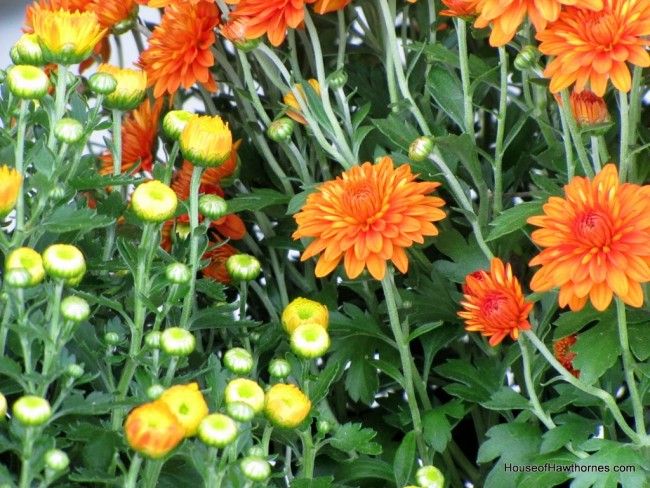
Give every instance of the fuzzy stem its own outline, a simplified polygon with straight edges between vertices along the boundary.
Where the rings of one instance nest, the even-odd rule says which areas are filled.
[[[581,134],[574,116],[571,109],[568,91],[566,89],[561,92],[562,105],[561,109],[564,114],[571,136],[571,138],[576,149],[580,163],[585,174],[588,178],[593,178],[594,173],[582,140]]]
[[[502,207],[503,193],[503,165],[505,129],[506,121],[507,99],[508,71],[508,56],[504,46],[498,48],[499,55],[500,73],[499,108],[497,115],[497,131],[495,145],[494,172],[494,192],[493,209],[494,215],[498,215],[501,211]]]

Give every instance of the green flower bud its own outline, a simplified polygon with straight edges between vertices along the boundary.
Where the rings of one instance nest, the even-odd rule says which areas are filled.
[[[147,389],[146,394],[149,399],[149,400],[154,401],[158,399],[165,391],[165,387],[159,384],[155,384],[153,385],[152,385]]]
[[[109,95],[115,91],[117,87],[117,81],[111,74],[103,72],[97,72],[90,77],[88,81],[89,88],[97,95]]]
[[[427,158],[432,151],[434,147],[434,142],[432,138],[427,136],[423,136],[414,140],[411,144],[408,151],[408,157],[413,161],[418,162],[422,161]]]
[[[147,333],[145,337],[145,344],[151,349],[160,349],[161,345],[161,341],[162,333],[158,331],[152,331]]]
[[[117,346],[121,341],[119,335],[115,332],[106,332],[104,336],[104,340],[108,346]]]
[[[265,480],[271,475],[271,466],[266,459],[254,457],[246,457],[240,461],[240,467],[245,477],[251,480],[260,482]]]
[[[252,457],[263,458],[265,455],[264,449],[260,446],[250,446],[246,452],[246,456],[248,457]]]
[[[63,199],[65,195],[65,189],[62,187],[57,185],[51,189],[49,194],[49,198],[56,201]]]
[[[7,75],[7,81],[9,89],[14,96],[23,99],[40,99],[46,95],[49,89],[50,85],[49,79],[43,70],[34,66],[24,65],[12,66]]]
[[[5,82],[7,77],[7,74],[5,70],[1,69],[0,70],[0,84]]]
[[[198,437],[207,445],[212,447],[221,448],[225,447],[234,441],[237,437],[238,431],[236,421],[225,415],[216,413],[207,416],[200,422],[198,429]]]
[[[226,268],[231,277],[235,280],[244,281],[249,281],[253,280],[259,276],[261,269],[261,263],[253,256],[246,254],[237,254],[229,257],[226,263]]]
[[[66,367],[65,374],[71,378],[77,379],[81,377],[83,375],[84,371],[83,367],[77,364],[73,363],[74,364],[70,364]]]
[[[121,35],[133,29],[137,24],[137,23],[133,14],[128,18],[120,21],[114,24],[111,30],[113,34],[117,35]],[[137,16],[138,6],[136,3],[134,6],[135,15]]]
[[[225,390],[225,403],[228,404],[235,402],[242,402],[247,404],[253,409],[254,413],[258,413],[263,409],[265,396],[264,392],[259,384],[252,380],[242,378],[238,378],[229,382]]]
[[[159,223],[166,221],[174,216],[178,203],[178,199],[175,192],[167,185],[157,180],[151,180],[138,186],[133,193],[131,199],[131,207],[134,213],[144,222]]]
[[[291,373],[291,367],[289,362],[283,359],[275,359],[270,362],[268,369],[270,375],[276,378],[280,379],[284,379],[288,377]]]
[[[187,356],[193,352],[195,347],[195,338],[193,334],[187,330],[177,327],[167,328],[162,334],[161,339],[162,349],[168,354],[174,356]]]
[[[44,58],[42,49],[35,34],[24,34],[21,38],[12,48],[12,60],[16,65],[20,64],[38,66],[43,66],[47,63]],[[18,60],[14,59],[13,51],[15,50]]]
[[[163,119],[163,131],[166,136],[175,141],[179,140],[181,134],[187,123],[195,114],[189,112],[184,110],[173,110],[168,112]]]
[[[4,279],[7,284],[8,285],[14,288],[26,288],[30,286],[30,276],[28,272],[24,269],[17,268],[15,269],[6,270]]]
[[[83,277],[86,270],[86,266],[84,257],[80,250],[73,245],[63,244],[55,244],[48,247],[43,253],[43,266],[47,274],[54,279],[68,280]]]
[[[328,421],[323,419],[319,420],[316,425],[318,433],[324,436],[330,432],[332,428],[332,424]]]
[[[199,199],[199,212],[205,217],[211,220],[217,220],[228,214],[228,206],[225,200],[217,195],[209,194],[204,194]]]
[[[416,480],[418,484],[421,488],[443,488],[445,479],[441,471],[437,468],[431,465],[427,466],[424,466],[418,469],[416,473]]]
[[[186,265],[179,262],[169,264],[166,268],[165,273],[166,278],[170,283],[175,284],[184,284],[189,283],[192,276],[190,268]]]
[[[5,278],[7,280],[11,270],[22,270],[28,272],[28,278],[27,283],[21,286],[34,286],[40,283],[45,276],[45,272],[41,255],[33,249],[25,247],[21,247],[10,252],[6,259],[5,266],[6,273]],[[21,276],[16,276],[12,279],[18,280],[22,280]],[[11,283],[8,279],[10,285]]]
[[[539,58],[540,54],[538,50],[535,46],[531,45],[526,45],[520,51],[515,58],[514,63],[515,68],[522,71],[532,68],[536,65]]]
[[[307,359],[311,359],[320,357],[326,353],[330,345],[330,339],[326,330],[318,324],[308,324],[299,325],[292,333],[290,337],[291,348],[297,355]]]
[[[48,468],[54,471],[58,472],[63,471],[67,469],[69,465],[69,458],[67,454],[63,451],[59,449],[52,449],[47,451],[45,455],[45,463]]]
[[[261,38],[251,39],[243,39],[243,38],[234,42],[235,47],[239,50],[243,52],[249,52],[257,48],[261,41]]]
[[[232,402],[227,404],[227,412],[230,417],[235,420],[239,422],[246,422],[252,420],[255,416],[255,412],[251,406],[246,403],[242,402]]]
[[[4,420],[5,417],[7,413],[8,407],[7,401],[5,396],[1,393],[0,394],[0,421]]]
[[[81,140],[84,133],[84,127],[80,122],[72,118],[63,118],[55,125],[54,132],[56,138],[61,142],[69,144],[73,144]]]
[[[248,374],[253,368],[254,364],[254,360],[250,352],[242,348],[232,348],[225,352],[223,360],[225,365],[228,370],[236,374]]]
[[[328,83],[331,88],[336,89],[343,88],[347,82],[348,78],[347,74],[344,69],[340,69],[332,73],[328,78]]]
[[[81,322],[87,319],[90,314],[90,308],[88,303],[85,299],[75,296],[69,296],[62,300],[60,308],[61,315],[67,320],[74,322]]]
[[[272,140],[276,142],[284,142],[288,141],[291,137],[295,127],[295,122],[291,119],[287,117],[283,117],[277,120],[276,120],[270,124],[267,130],[267,136]]]
[[[20,423],[26,426],[37,426],[45,424],[50,418],[52,414],[50,404],[46,399],[32,395],[27,395],[18,399],[13,406],[13,415]]]
[[[15,45],[11,47],[10,52],[10,58],[13,64],[16,65],[27,64],[29,63],[21,63],[20,55],[19,53],[16,45]]]

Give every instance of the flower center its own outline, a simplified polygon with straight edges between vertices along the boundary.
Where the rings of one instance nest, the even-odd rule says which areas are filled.
[[[574,230],[576,236],[580,242],[590,247],[594,247],[601,248],[610,245],[612,238],[612,226],[607,216],[599,212],[592,210],[588,210],[577,218],[575,223]]]
[[[381,216],[379,213],[381,209],[381,200],[376,188],[370,182],[364,181],[356,182],[346,188],[346,192],[343,196],[343,202],[348,214],[359,222],[366,225],[370,225]]]
[[[491,320],[497,319],[503,312],[505,304],[507,301],[507,297],[502,292],[494,291],[487,294],[481,304],[480,308],[482,313],[486,319]]]

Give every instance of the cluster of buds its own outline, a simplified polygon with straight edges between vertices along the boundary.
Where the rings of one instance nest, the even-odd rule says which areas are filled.
[[[330,345],[330,339],[327,330],[329,323],[329,314],[326,306],[315,301],[304,298],[297,298],[288,305],[283,312],[281,319],[283,329],[290,337],[291,348],[297,355],[306,359],[311,359],[320,357],[326,353]]]
[[[30,248],[25,247],[17,248],[9,253],[5,261],[6,279],[7,283],[15,287],[30,287],[35,286],[42,282],[46,274],[51,278],[70,286],[76,286],[84,276],[86,269],[85,258],[79,249],[73,245],[63,244],[54,244],[47,248],[42,255]],[[87,315],[79,320],[70,319],[76,321],[84,320]],[[79,311],[72,315],[84,314]]]

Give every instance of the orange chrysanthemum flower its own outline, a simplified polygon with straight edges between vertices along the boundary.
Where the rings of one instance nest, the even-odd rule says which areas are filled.
[[[442,0],[442,2],[447,8],[447,9],[440,11],[440,15],[452,17],[470,17],[475,15],[478,13],[477,8],[480,0]]]
[[[570,106],[575,119],[580,127],[588,127],[601,124],[605,124],[612,121],[606,104],[603,98],[596,95],[589,89],[586,89],[581,92],[572,91],[570,98]]]
[[[604,0],[604,7],[599,12],[570,7],[563,11],[557,20],[535,37],[541,42],[539,49],[544,54],[556,56],[545,69],[544,76],[551,77],[550,92],[557,92],[575,83],[575,89],[579,94],[589,82],[593,92],[599,96],[603,96],[610,78],[614,86],[622,92],[628,92],[631,87],[631,75],[626,62],[643,67],[650,66],[650,58],[645,48],[650,42],[642,37],[650,35],[650,0]]]
[[[544,249],[530,262],[530,266],[543,265],[533,276],[530,287],[535,291],[544,291],[560,286],[559,303],[563,308],[568,304],[571,310],[577,311],[583,308],[588,298],[596,309],[602,311],[609,307],[614,293],[630,306],[639,307],[643,304],[643,293],[640,283],[650,282],[650,187],[626,183],[620,184],[616,167],[609,163],[592,181],[582,177],[575,177],[565,188],[565,198],[551,197],[543,207],[544,215],[529,218],[527,222],[540,228],[532,233],[532,241]]]
[[[163,402],[145,403],[132,410],[127,417],[124,426],[125,437],[128,444],[135,450],[150,458],[156,459],[164,456],[170,452],[183,440],[185,429],[168,407]]]
[[[160,24],[154,30],[149,42],[149,46],[141,55],[139,64],[147,73],[149,86],[154,86],[154,97],[159,98],[166,93],[173,94],[182,86],[187,89],[199,82],[212,93],[218,89],[210,69],[214,64],[214,57],[210,49],[215,40],[214,29],[219,22],[219,13],[216,5],[207,1],[201,1],[195,4],[189,2],[175,3],[166,8]]]
[[[408,164],[395,168],[390,157],[385,157],[377,164],[366,163],[352,168],[333,181],[329,181],[318,187],[316,192],[309,195],[305,206],[294,217],[299,227],[293,234],[293,238],[315,237],[302,254],[302,262],[322,252],[315,270],[316,276],[321,277],[331,273],[343,258],[347,275],[353,280],[366,268],[375,279],[382,279],[386,270],[386,261],[390,260],[404,274],[408,269],[408,260],[405,250],[415,242],[424,243],[423,236],[433,236],[438,234],[438,229],[431,223],[445,218],[445,214],[440,208],[445,204],[442,199],[428,195],[440,185],[435,182],[416,182]]]
[[[547,23],[557,20],[563,5],[573,5],[577,8],[582,9],[600,10],[603,6],[603,0],[480,0],[478,6],[479,15],[474,24],[476,28],[485,28],[492,22],[492,30],[489,41],[491,46],[501,46],[507,44],[515,35],[527,14],[538,33],[546,28]]]
[[[136,166],[135,172],[146,171],[151,173],[155,155],[155,145],[157,137],[158,123],[163,100],[159,98],[153,106],[147,99],[135,110],[131,112],[122,125],[122,172],[126,173],[131,171]],[[113,155],[107,151],[99,157],[101,165],[99,172],[102,176],[113,174]]]
[[[573,361],[577,355],[575,352],[571,352],[570,349],[577,341],[576,335],[574,334],[558,340],[554,342],[553,347],[554,355],[558,362],[573,375],[577,378],[581,375],[579,370],[574,369],[573,365]]]
[[[491,263],[490,271],[481,271],[467,276],[465,284],[463,288],[464,300],[460,302],[464,309],[457,314],[466,321],[466,331],[480,331],[483,336],[490,337],[489,343],[492,347],[497,345],[508,335],[516,341],[521,330],[529,330],[531,326],[528,317],[533,307],[533,303],[525,301],[519,281],[513,274],[510,264],[505,265],[499,258],[494,258]]]
[[[331,12],[343,9],[347,5],[349,4],[351,0],[317,0],[313,7],[315,12],[322,15]]]
[[[100,25],[105,28],[110,30],[119,23],[134,17],[137,15],[137,3],[133,0],[91,0],[87,7],[87,11],[92,11],[96,13],[99,19]]]
[[[203,259],[210,259],[210,263],[202,271],[203,276],[206,278],[210,278],[224,284],[229,284],[232,282],[232,278],[228,272],[226,267],[226,263],[229,257],[239,253],[238,250],[229,244],[223,244],[203,254]]]
[[[288,28],[296,28],[304,21],[304,4],[313,3],[317,0],[240,0],[237,7],[231,14],[231,19],[236,19],[240,17],[247,17],[246,39],[255,39],[267,34],[269,40],[273,46],[278,46],[283,43]]]

